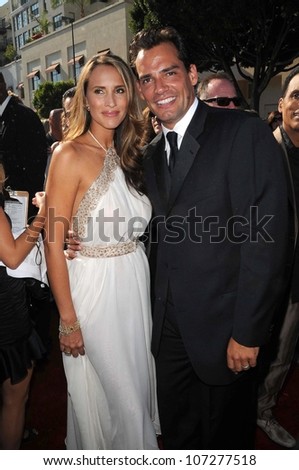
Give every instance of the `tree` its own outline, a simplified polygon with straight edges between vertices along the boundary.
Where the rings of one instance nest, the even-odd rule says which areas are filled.
[[[49,28],[52,24],[52,23],[48,18],[48,13],[45,9],[40,16],[33,16],[32,18],[38,22],[39,28],[38,28],[40,32],[41,33],[45,35],[49,33]]]
[[[65,91],[70,88],[74,86],[74,82],[71,80],[66,81],[61,81],[54,83],[49,81],[43,82],[35,92],[33,100],[33,105],[37,112],[40,118],[48,118],[51,110],[62,107],[62,97]]]
[[[17,52],[13,45],[14,44],[8,44],[4,53],[4,55],[5,59],[9,62],[11,62],[16,59],[17,55]]]
[[[250,107],[258,111],[259,107],[260,97],[272,78],[281,72],[290,70],[295,59],[299,57],[298,45],[299,23],[299,12],[297,3],[292,0],[239,0],[177,0],[171,1],[171,9],[168,0],[135,0],[131,14],[130,28],[135,32],[143,28],[167,25],[171,25],[178,29],[184,38],[189,51],[200,72],[223,70],[230,74],[237,86],[233,71],[235,65],[241,76],[251,84],[251,94]]]
[[[80,14],[81,18],[85,17],[85,6],[91,4],[91,0],[51,0],[51,2],[52,8],[56,8],[56,7],[61,5],[61,3],[68,4],[70,4],[78,6],[80,9]]]

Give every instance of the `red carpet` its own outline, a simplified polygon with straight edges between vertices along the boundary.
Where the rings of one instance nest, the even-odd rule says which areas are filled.
[[[41,450],[61,450],[65,449],[64,442],[66,430],[66,383],[63,370],[61,358],[61,354],[58,347],[58,317],[55,311],[52,318],[52,335],[53,343],[51,352],[47,361],[37,366],[33,378],[30,397],[28,405],[27,422],[27,427],[34,428],[38,431],[38,435],[34,436],[27,442],[23,442],[22,449]],[[297,447],[299,450],[299,365],[294,365],[289,374],[284,388],[280,396],[277,408],[275,414],[278,420],[293,436],[297,438]],[[268,450],[284,449],[273,442],[259,429],[257,429],[256,440],[256,449],[259,450],[263,449]]]

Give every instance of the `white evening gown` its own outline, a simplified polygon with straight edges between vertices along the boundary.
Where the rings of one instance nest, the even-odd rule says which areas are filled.
[[[122,172],[119,166],[119,158],[113,149],[108,149],[103,170],[88,190],[81,202],[73,223],[74,228],[80,236],[83,248],[76,259],[68,262],[72,296],[76,312],[81,325],[85,348],[85,356],[75,357],[62,355],[68,387],[67,449],[158,449],[156,436],[159,432],[157,411],[155,374],[153,358],[150,351],[151,328],[150,290],[149,268],[143,245],[135,239],[143,233],[151,215],[151,208],[148,198],[128,189]]]

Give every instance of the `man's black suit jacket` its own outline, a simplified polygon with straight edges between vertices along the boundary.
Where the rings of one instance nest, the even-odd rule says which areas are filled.
[[[7,179],[6,185],[15,190],[29,191],[29,216],[35,212],[35,208],[31,203],[31,199],[37,191],[43,190],[47,157],[47,146],[46,135],[42,124],[38,116],[34,111],[20,103],[13,97],[11,97],[0,119],[1,134],[0,141],[0,151]]]
[[[293,202],[294,211],[293,216],[294,220],[293,221],[295,238],[294,243],[294,256],[292,262],[292,268],[290,274],[290,292],[292,303],[299,302],[299,255],[298,232],[298,208],[296,208],[296,200],[294,184],[291,168],[289,163],[289,159],[286,147],[282,138],[280,127],[277,127],[273,133],[275,138],[281,147],[284,153],[286,170],[289,177],[289,186],[290,198]]]
[[[275,305],[285,289],[292,234],[289,222],[290,216],[286,177],[282,153],[269,128],[262,120],[245,111],[225,110],[209,107],[199,101],[198,107],[185,133],[172,179],[169,198],[166,189],[165,141],[162,133],[147,146],[144,156],[144,165],[147,189],[153,207],[152,234],[157,230],[158,241],[152,240],[150,257],[154,281],[153,330],[152,349],[155,356],[158,352],[169,288],[176,312],[176,320],[189,357],[198,376],[205,382],[211,384],[228,384],[239,377],[229,370],[226,363],[226,352],[230,336],[244,346],[259,346],[267,341]]]

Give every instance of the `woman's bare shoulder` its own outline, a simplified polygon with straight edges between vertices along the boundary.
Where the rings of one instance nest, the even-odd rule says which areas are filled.
[[[60,158],[66,159],[74,157],[77,155],[78,151],[77,147],[78,145],[76,141],[62,141],[57,144],[53,151],[53,158]]]
[[[81,141],[74,140],[72,141],[64,141],[59,143],[54,150],[52,155],[51,162],[52,166],[61,169],[66,166],[74,169],[78,167],[80,168],[84,163],[84,146]]]

